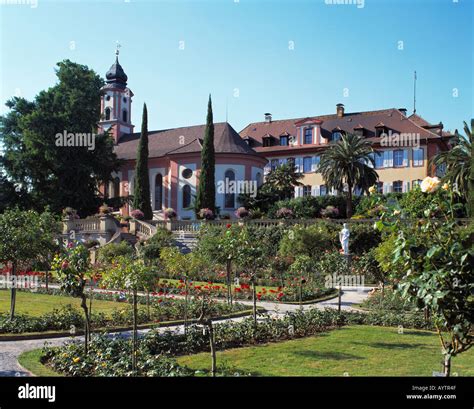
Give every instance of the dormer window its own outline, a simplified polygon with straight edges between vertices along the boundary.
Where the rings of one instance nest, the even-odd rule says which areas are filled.
[[[375,126],[376,133],[376,137],[380,137],[384,135],[388,134],[388,128],[382,123],[380,123]]]
[[[269,147],[273,145],[272,142],[273,137],[270,135],[268,134],[264,136],[263,135],[262,142],[263,147]]]
[[[280,146],[288,146],[289,144],[289,140],[287,135],[283,135],[281,136],[280,137]]]
[[[356,136],[363,137],[364,135],[365,128],[360,125],[354,128],[354,133]]]
[[[333,131],[331,135],[330,142],[336,142],[342,139],[342,132],[338,130],[337,131]]]
[[[313,135],[312,128],[305,128],[304,133],[304,144],[312,144],[313,140]]]

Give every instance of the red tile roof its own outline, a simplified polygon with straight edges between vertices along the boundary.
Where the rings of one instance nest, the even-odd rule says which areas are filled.
[[[193,126],[154,131],[149,131],[149,158],[188,153],[197,153],[201,151],[205,129],[205,125]],[[214,126],[214,144],[216,153],[233,153],[260,156],[257,152],[252,149],[248,145],[228,123],[216,123]],[[115,148],[115,153],[122,159],[135,159],[137,150],[140,133],[135,133],[129,135],[125,134],[121,136],[118,144]]]
[[[420,138],[425,139],[440,138],[439,134],[431,130],[424,128],[418,124],[422,122],[417,118],[421,118],[417,114],[414,121],[406,117],[400,110],[393,108],[381,110],[350,113],[345,113],[343,117],[338,117],[337,114],[318,116],[307,118],[297,118],[282,120],[277,120],[270,122],[260,122],[252,123],[247,126],[240,132],[240,136],[244,138],[249,137],[253,142],[253,147],[259,152],[266,152],[299,148],[296,146],[289,147],[285,146],[282,147],[274,146],[262,148],[262,137],[269,134],[277,138],[286,132],[296,137],[296,124],[300,123],[305,120],[322,120],[321,131],[322,136],[328,138],[334,129],[340,129],[346,132],[354,132],[354,129],[364,128],[365,136],[376,140],[376,126],[382,124],[394,133],[409,133],[420,134]]]

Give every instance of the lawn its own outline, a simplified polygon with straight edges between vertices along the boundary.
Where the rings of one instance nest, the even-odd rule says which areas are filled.
[[[58,309],[69,304],[80,310],[80,299],[66,296],[51,295],[27,292],[17,291],[16,300],[16,313],[21,314],[26,314],[32,316],[40,316],[46,313],[51,312],[54,308]],[[123,309],[129,304],[111,301],[97,300],[92,299],[92,308],[93,312],[102,312],[108,315],[115,309]],[[10,309],[10,291],[4,290],[0,290],[0,313],[8,313]]]
[[[434,332],[405,329],[402,335],[398,333],[398,328],[367,326],[349,326],[312,337],[253,347],[233,349],[217,353],[217,364],[257,376],[432,376],[432,371],[441,371],[442,356],[438,337]],[[452,374],[462,376],[474,376],[474,350],[470,350],[453,359]],[[209,370],[210,366],[210,353],[203,353],[178,358],[179,364],[195,369]]]

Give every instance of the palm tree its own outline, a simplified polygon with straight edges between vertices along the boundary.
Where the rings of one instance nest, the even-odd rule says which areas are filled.
[[[284,164],[271,171],[267,176],[264,185],[262,185],[262,193],[267,193],[271,196],[273,196],[273,200],[281,200],[293,198],[295,186],[300,186],[303,184],[298,181],[302,178],[302,174],[297,172],[295,166],[289,162],[288,164]]]
[[[375,184],[378,179],[378,175],[374,168],[375,164],[374,153],[370,142],[354,134],[344,134],[341,140],[331,146],[325,151],[321,155],[319,170],[328,188],[346,192],[346,208],[347,218],[352,217],[352,201],[353,191],[356,187],[366,192],[369,188]]]
[[[469,191],[473,191],[474,185],[473,174],[471,174],[472,168],[471,164],[472,158],[472,142],[474,126],[474,118],[471,121],[471,130],[464,121],[464,130],[466,137],[460,135],[457,130],[450,142],[452,149],[445,151],[439,153],[432,158],[431,164],[437,167],[446,165],[446,172],[442,179],[449,182],[454,186],[456,186],[461,195],[468,201],[469,199]],[[471,204],[471,212],[473,210]]]

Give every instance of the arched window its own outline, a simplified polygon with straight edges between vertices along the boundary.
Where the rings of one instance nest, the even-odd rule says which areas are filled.
[[[183,209],[188,208],[191,206],[191,189],[190,185],[185,185],[182,190],[182,207]]]
[[[157,174],[155,180],[155,205],[154,209],[156,210],[160,210],[162,209],[163,201],[162,197],[163,195],[163,178],[161,174]]]
[[[112,193],[112,197],[119,197],[120,195],[120,181],[119,177],[114,177],[112,184],[113,182],[112,189],[113,187]]]
[[[128,110],[123,110],[122,114],[122,118],[123,122],[127,122],[127,116],[128,118],[127,111]]]
[[[105,110],[105,120],[110,120],[111,112],[110,108],[108,106]]]
[[[224,207],[230,209],[236,208],[235,207],[235,187],[233,182],[235,181],[235,175],[234,171],[228,169],[225,173],[225,182],[226,190],[224,202]]]

